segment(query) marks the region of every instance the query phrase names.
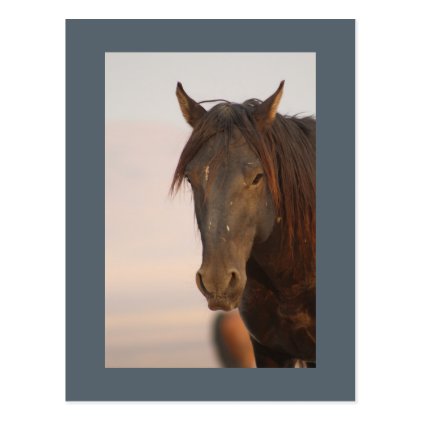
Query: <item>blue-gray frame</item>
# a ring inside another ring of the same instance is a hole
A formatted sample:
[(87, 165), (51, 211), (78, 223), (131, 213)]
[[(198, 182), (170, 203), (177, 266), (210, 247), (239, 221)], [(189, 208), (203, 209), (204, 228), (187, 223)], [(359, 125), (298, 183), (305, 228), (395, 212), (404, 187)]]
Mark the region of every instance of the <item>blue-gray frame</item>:
[[(355, 399), (355, 20), (66, 20), (66, 401), (128, 400), (251, 401), (303, 401), (314, 400), (349, 401)], [(317, 368), (308, 370), (278, 369), (231, 369), (105, 368), (105, 322), (104, 189), (105, 127), (104, 104), (105, 94), (104, 61), (106, 52), (316, 52), (317, 78)]]

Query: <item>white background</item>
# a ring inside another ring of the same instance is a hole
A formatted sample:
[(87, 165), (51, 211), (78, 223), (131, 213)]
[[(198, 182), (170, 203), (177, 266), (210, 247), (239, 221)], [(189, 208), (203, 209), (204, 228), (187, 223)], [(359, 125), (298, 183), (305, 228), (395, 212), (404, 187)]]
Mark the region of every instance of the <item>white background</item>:
[[(2, 196), (0, 224), (1, 259), (0, 328), (1, 337), (0, 414), (2, 421), (83, 421), (188, 420), (264, 420), (270, 418), (299, 421), (355, 421), (367, 419), (421, 421), (420, 398), (421, 363), (420, 312), (422, 295), (420, 263), (421, 215), (421, 142), (419, 129), (422, 67), (420, 57), (421, 24), (416, 1), (376, 2), (303, 1), (299, 2), (263, 1), (230, 2), (215, 0), (211, 3), (157, 1), (145, 8), (141, 2), (83, 2), (39, 2), (16, 2), (11, 6), (2, 3), (0, 33), (2, 57), (0, 84), (1, 118), (0, 187)], [(64, 215), (64, 169), (65, 39), (64, 18), (357, 18), (357, 383), (357, 403), (196, 404), (176, 403), (64, 403), (65, 352)]]

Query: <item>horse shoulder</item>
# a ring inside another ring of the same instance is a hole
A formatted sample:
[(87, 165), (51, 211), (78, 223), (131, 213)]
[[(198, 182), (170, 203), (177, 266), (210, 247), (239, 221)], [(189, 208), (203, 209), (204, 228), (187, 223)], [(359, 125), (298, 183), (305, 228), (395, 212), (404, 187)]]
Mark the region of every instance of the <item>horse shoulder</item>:
[[(299, 359), (310, 360), (315, 360), (315, 312), (313, 308), (315, 300), (314, 292), (309, 292), (289, 298), (283, 296), (283, 292), (275, 288), (272, 282), (260, 267), (252, 261), (247, 264), (247, 282), (239, 309), (243, 320), (253, 339), (265, 347), (278, 350)], [(289, 296), (288, 288), (284, 293)]]

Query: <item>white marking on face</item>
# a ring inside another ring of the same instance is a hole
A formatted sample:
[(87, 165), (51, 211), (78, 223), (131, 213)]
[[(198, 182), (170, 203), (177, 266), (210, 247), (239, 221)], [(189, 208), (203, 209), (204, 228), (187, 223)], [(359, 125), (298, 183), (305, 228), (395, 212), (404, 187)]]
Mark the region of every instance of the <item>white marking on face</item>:
[(226, 228), (228, 232), (230, 231), (230, 227), (227, 225), (226, 224)]
[(233, 203), (233, 202), (231, 200), (230, 205), (231, 207)]
[(208, 181), (209, 173), (209, 166), (206, 166), (204, 170), (205, 175), (205, 179), (206, 183)]
[(280, 223), (281, 219), (281, 217), (278, 217), (277, 219), (277, 223)]

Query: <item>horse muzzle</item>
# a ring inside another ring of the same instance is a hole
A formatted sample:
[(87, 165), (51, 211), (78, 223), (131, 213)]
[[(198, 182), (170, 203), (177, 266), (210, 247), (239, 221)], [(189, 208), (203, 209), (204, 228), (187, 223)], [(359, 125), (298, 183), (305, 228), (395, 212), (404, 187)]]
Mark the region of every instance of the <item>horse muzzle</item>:
[[(199, 289), (208, 301), (208, 306), (210, 310), (220, 310), (229, 311), (234, 309), (239, 305), (245, 282), (242, 282), (242, 278), (240, 274), (237, 270), (233, 269), (229, 271), (223, 276), (216, 278), (215, 276), (211, 278), (209, 273), (203, 267), (196, 273), (196, 283)], [(217, 278), (218, 282), (212, 282), (212, 280)]]

